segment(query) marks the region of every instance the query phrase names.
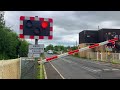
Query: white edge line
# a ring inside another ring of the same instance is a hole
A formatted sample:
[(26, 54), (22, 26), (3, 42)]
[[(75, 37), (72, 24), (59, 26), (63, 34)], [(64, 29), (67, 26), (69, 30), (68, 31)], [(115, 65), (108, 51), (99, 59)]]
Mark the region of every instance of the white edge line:
[(102, 69), (107, 71), (111, 69)]
[(114, 70), (120, 70), (118, 69), (111, 69)]
[(44, 71), (45, 79), (47, 79), (47, 73), (46, 75), (45, 65), (43, 63)]
[(59, 74), (62, 78), (63, 79), (65, 79), (60, 73), (54, 66), (51, 62), (49, 62), (52, 66)]

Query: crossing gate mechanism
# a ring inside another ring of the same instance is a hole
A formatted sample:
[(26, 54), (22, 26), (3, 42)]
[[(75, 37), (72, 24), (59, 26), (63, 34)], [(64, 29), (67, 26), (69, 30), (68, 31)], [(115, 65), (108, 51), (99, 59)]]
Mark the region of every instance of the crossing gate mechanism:
[(114, 39), (109, 40), (99, 43), (92, 45), (79, 49), (75, 50), (62, 54), (50, 57), (40, 61), (38, 61), (38, 63), (42, 63), (54, 60), (55, 59), (60, 58), (66, 56), (71, 55), (75, 53), (76, 53), (90, 49), (95, 48), (99, 46), (101, 46), (109, 43), (113, 43), (118, 40), (118, 38), (114, 38)]

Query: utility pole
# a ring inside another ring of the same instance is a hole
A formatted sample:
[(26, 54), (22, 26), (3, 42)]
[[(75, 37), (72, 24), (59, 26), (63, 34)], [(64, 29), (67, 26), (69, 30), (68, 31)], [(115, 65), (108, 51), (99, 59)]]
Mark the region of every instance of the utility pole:
[(98, 29), (99, 31), (99, 27), (98, 25)]
[(77, 46), (77, 39), (76, 41), (76, 48)]

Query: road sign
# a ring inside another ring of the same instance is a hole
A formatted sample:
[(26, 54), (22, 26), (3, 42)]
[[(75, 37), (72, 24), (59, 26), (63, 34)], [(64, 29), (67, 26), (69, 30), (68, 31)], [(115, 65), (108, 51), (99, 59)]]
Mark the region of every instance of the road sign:
[(29, 53), (43, 53), (44, 52), (44, 48), (38, 48), (40, 49), (34, 48), (29, 48)]
[(44, 52), (44, 44), (40, 44), (38, 45), (29, 45), (29, 53), (34, 53), (39, 54)]
[(28, 57), (30, 57), (39, 58), (40, 56), (40, 54), (28, 53)]
[(29, 48), (44, 48), (44, 44), (40, 44), (38, 45), (29, 45)]

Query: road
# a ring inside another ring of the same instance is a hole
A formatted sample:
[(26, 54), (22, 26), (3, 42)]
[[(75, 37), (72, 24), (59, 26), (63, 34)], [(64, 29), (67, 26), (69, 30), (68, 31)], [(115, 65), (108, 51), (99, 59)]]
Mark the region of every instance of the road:
[[(54, 60), (49, 63), (49, 67), (51, 65), (52, 67), (53, 65), (56, 70), (56, 72), (60, 72), (58, 73), (60, 77), (61, 75), (61, 78), (68, 79), (120, 79), (120, 70), (119, 68), (115, 68), (110, 65), (112, 64), (107, 63), (103, 63), (101, 62), (88, 60), (75, 57), (71, 56), (66, 56), (66, 57)], [(52, 75), (52, 70), (50, 75), (53, 76), (52, 78), (54, 79), (56, 76), (54, 74)], [(46, 53), (46, 57), (52, 56), (47, 54)], [(46, 67), (48, 63), (45, 63), (45, 65)], [(50, 73), (50, 70), (46, 70), (49, 71)], [(49, 77), (49, 72), (48, 75)]]
[[(60, 76), (59, 72), (57, 72), (55, 67), (50, 63), (45, 63), (45, 68), (47, 76), (47, 79), (64, 79)], [(45, 53), (46, 57), (49, 57), (53, 55)]]

